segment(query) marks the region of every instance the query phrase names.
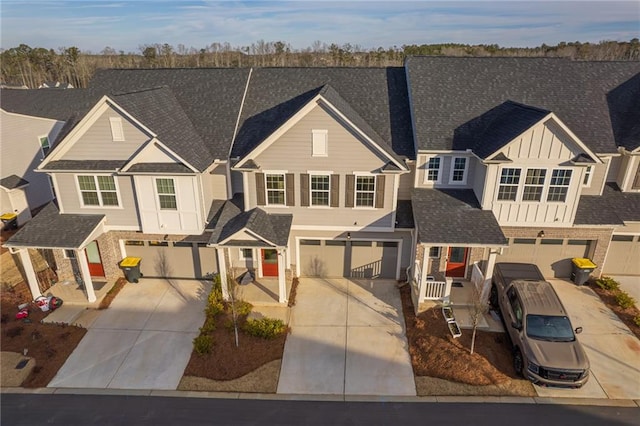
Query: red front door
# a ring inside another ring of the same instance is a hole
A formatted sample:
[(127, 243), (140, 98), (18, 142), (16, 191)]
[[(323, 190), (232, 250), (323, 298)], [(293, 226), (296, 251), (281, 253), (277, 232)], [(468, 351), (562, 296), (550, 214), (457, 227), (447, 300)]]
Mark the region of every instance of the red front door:
[(93, 241), (85, 248), (85, 252), (88, 263), (89, 270), (92, 277), (104, 277), (105, 275), (97, 242)]
[(451, 277), (464, 277), (466, 269), (467, 249), (466, 247), (449, 247), (448, 258), (446, 269), (446, 276)]
[(271, 276), (278, 276), (278, 259), (277, 250), (273, 249), (262, 249), (261, 252), (262, 272), (264, 277)]

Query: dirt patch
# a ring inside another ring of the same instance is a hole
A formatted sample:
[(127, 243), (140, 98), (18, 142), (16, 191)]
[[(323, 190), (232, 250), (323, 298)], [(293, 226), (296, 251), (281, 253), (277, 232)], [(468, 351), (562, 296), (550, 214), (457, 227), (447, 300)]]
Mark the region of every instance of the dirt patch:
[(619, 306), (615, 299), (616, 293), (615, 291), (608, 290), (600, 288), (595, 282), (590, 282), (589, 285), (592, 290), (597, 294), (607, 307), (613, 311), (638, 339), (640, 339), (640, 327), (634, 322), (634, 318), (640, 317), (640, 310), (635, 306), (626, 309)]
[(98, 309), (100, 310), (107, 309), (115, 298), (128, 282), (125, 278), (119, 278), (115, 283), (112, 288), (108, 291), (100, 303)]
[[(273, 339), (266, 339), (250, 335), (239, 329), (239, 346), (236, 348), (234, 331), (230, 325), (232, 321), (231, 313), (223, 312), (215, 316), (215, 329), (209, 333), (213, 338), (214, 344), (210, 354), (200, 355), (194, 351), (186, 368), (184, 375), (202, 377), (217, 380), (230, 380), (239, 378), (274, 360), (282, 359), (286, 334), (280, 336)], [(244, 322), (246, 318), (239, 318), (240, 324)]]
[(15, 315), (18, 311), (17, 306), (25, 300), (17, 298), (12, 292), (4, 292), (0, 296), (2, 318), (0, 328), (0, 343), (2, 350), (23, 354), (26, 348), (28, 356), (35, 359), (36, 365), (23, 383), (23, 387), (44, 387), (49, 383), (86, 333), (85, 329), (74, 326), (41, 323), (42, 319), (47, 316), (49, 312), (42, 312), (36, 305), (29, 305), (30, 313), (27, 321), (15, 319)]
[(274, 360), (243, 376), (237, 379), (229, 380), (216, 380), (192, 376), (183, 376), (177, 390), (211, 391), (220, 392), (237, 392), (260, 393), (276, 393), (281, 365), (281, 360)]
[(19, 387), (29, 375), (35, 366), (35, 361), (33, 358), (23, 356), (22, 353), (10, 352), (0, 352), (0, 362), (1, 366), (0, 375), (0, 387)]
[(523, 380), (516, 380), (495, 385), (477, 386), (431, 377), (422, 376), (415, 378), (416, 384), (416, 391), (419, 396), (522, 396), (538, 396), (530, 382)]
[[(433, 395), (435, 391), (440, 395), (455, 395), (466, 394), (476, 387), (493, 386), (484, 391), (492, 395), (528, 395), (534, 392), (531, 384), (517, 376), (512, 364), (511, 345), (505, 333), (477, 332), (474, 354), (470, 354), (471, 330), (464, 330), (460, 338), (453, 338), (442, 315), (440, 308), (432, 308), (416, 317), (413, 310), (409, 285), (400, 289), (402, 300), (410, 354), (417, 384), (424, 383), (417, 387), (418, 395)], [(471, 385), (472, 388), (453, 385), (440, 389), (431, 386), (433, 380), (421, 380), (422, 377), (441, 379), (459, 384)], [(479, 394), (477, 390), (473, 394)]]

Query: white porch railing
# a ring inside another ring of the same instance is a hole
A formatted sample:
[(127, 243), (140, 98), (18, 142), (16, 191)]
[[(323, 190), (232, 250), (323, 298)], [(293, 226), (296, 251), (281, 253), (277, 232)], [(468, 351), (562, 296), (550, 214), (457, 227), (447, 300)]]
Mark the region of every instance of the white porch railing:
[(411, 275), (411, 283), (414, 290), (417, 294), (417, 302), (418, 304), (428, 300), (448, 301), (450, 295), (452, 283), (452, 278), (447, 278), (443, 281), (436, 281), (433, 276), (426, 276), (426, 280), (422, 281), (422, 273), (419, 262), (415, 262), (413, 269), (413, 273)]

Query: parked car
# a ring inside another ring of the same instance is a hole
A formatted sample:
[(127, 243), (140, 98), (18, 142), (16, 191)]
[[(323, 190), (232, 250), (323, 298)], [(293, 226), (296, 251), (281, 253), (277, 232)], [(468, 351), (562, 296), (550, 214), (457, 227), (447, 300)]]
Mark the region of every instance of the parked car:
[(575, 335), (582, 331), (581, 327), (574, 329), (564, 307), (550, 283), (545, 280), (536, 265), (519, 263), (497, 263), (495, 267), (490, 298), (491, 305), (500, 311), (513, 346), (514, 358), (514, 367), (517, 373), (540, 385), (577, 388), (582, 387), (589, 379), (589, 362), (585, 352)]

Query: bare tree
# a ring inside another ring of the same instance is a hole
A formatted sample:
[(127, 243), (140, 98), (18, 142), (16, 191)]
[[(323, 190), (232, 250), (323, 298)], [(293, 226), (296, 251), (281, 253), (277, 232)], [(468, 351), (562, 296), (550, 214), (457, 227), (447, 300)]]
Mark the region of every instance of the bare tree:
[(474, 353), (476, 333), (480, 320), (489, 308), (488, 303), (484, 299), (481, 292), (474, 283), (471, 286), (471, 293), (468, 306), (470, 320), (472, 327), (472, 338), (471, 342), (470, 353)]

